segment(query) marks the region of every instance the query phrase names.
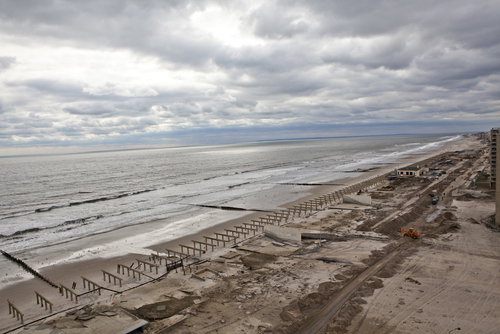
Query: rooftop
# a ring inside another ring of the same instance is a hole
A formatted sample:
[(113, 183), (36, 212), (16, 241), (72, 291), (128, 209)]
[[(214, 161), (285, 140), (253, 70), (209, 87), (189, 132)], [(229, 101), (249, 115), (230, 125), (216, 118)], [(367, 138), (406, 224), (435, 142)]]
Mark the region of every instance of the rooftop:
[(413, 171), (417, 171), (423, 168), (419, 167), (404, 167), (402, 168), (398, 168), (398, 170), (404, 170)]

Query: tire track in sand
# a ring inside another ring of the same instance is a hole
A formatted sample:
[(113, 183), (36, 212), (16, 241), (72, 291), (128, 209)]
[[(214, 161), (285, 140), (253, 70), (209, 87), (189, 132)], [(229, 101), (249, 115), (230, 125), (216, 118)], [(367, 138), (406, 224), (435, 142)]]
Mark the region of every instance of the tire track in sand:
[[(383, 323), (378, 328), (373, 331), (374, 334), (391, 333), (404, 321), (405, 321), (414, 313), (419, 309), (424, 308), (426, 304), (428, 305), (440, 297), (445, 292), (453, 288), (468, 275), (466, 267), (470, 262), (465, 260), (462, 262), (464, 267), (463, 274), (456, 278), (454, 277), (446, 280), (446, 278), (434, 288), (429, 291), (423, 296), (409, 306), (403, 309), (399, 312)], [(443, 279), (443, 275), (438, 274), (439, 279)], [(436, 314), (433, 319), (438, 315)]]
[(296, 332), (298, 334), (315, 333), (319, 333), (323, 332), (326, 326), (349, 298), (357, 291), (362, 284), (380, 270), (397, 256), (402, 249), (406, 249), (404, 244), (398, 247), (353, 279), (336, 294), (334, 298), (327, 303), (324, 307), (300, 327)]
[[(381, 317), (383, 310), (388, 298), (385, 298), (389, 295), (393, 294), (405, 281), (400, 279), (403, 276), (412, 275), (415, 271), (419, 269), (421, 264), (428, 254), (433, 250), (432, 246), (426, 249), (428, 250), (423, 255), (418, 258), (414, 257), (409, 260), (401, 271), (390, 279), (389, 282), (384, 282), (385, 285), (375, 298), (374, 300), (369, 303), (369, 308), (364, 311), (364, 314), (361, 320), (355, 326), (352, 331), (355, 333), (363, 326), (367, 316), (370, 314), (370, 318), (376, 319)], [(408, 240), (408, 242), (412, 242), (412, 240)], [(394, 284), (398, 284), (394, 287), (393, 286)], [(396, 282), (400, 281), (400, 283)]]

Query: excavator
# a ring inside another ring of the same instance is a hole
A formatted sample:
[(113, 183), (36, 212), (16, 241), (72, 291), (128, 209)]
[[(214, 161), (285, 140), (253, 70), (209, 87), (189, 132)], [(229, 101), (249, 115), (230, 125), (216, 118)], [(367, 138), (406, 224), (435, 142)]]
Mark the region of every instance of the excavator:
[(420, 237), (420, 233), (419, 232), (414, 230), (413, 228), (409, 228), (409, 230), (408, 231), (400, 228), (399, 230), (398, 228), (398, 232), (404, 233), (404, 237), (410, 237), (414, 239), (416, 239)]

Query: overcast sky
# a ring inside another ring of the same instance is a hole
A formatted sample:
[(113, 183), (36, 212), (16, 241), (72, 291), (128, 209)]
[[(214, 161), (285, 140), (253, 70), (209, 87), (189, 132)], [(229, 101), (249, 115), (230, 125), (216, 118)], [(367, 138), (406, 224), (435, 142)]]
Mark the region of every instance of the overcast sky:
[(103, 1), (31, 1), (0, 1), (0, 155), (157, 146), (229, 143), (254, 140), (377, 134), (432, 133), (484, 131), (500, 126), (500, 1), (440, 0), (393, 0), (221, 1)]

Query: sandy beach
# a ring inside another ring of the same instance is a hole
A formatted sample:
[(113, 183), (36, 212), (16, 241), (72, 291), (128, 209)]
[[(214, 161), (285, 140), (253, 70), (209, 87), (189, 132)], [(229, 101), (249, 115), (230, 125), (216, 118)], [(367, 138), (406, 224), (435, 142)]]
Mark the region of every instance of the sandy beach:
[[(170, 237), (168, 241), (162, 241), (161, 229), (165, 222), (159, 221), (147, 226), (133, 226), (87, 238), (34, 250), (29, 265), (42, 267), (39, 272), (54, 282), (71, 286), (73, 281), (77, 282), (76, 293), (84, 293), (81, 276), (98, 283), (103, 283), (102, 270), (117, 274), (117, 263), (129, 265), (140, 259), (147, 261), (152, 252), (165, 253), (165, 249), (180, 250), (179, 244), (192, 245), (191, 240), (203, 240), (203, 236), (212, 235), (216, 232), (265, 216), (267, 212), (256, 212), (247, 211), (236, 214), (237, 218), (224, 220), (224, 212), (213, 215), (222, 220), (208, 229), (199, 230), (193, 229), (190, 234)], [(335, 186), (310, 186), (284, 185), (262, 193), (258, 197), (240, 199), (227, 203), (226, 206), (253, 208), (270, 212), (288, 208), (317, 197), (392, 171), (397, 166), (401, 167), (413, 164), (447, 152), (477, 148), (478, 143), (474, 137), (467, 137), (459, 141), (449, 142), (435, 150), (422, 154), (417, 154), (388, 165), (383, 165), (374, 170), (356, 173), (347, 173), (345, 178), (324, 182), (339, 184)], [(25, 322), (47, 315), (43, 308), (36, 306), (34, 290), (51, 299), (57, 299), (56, 311), (62, 311), (75, 305), (60, 296), (55, 289), (39, 279), (34, 278), (19, 283), (9, 284), (7, 288), (1, 288), (0, 293), (3, 301), (0, 305), (2, 332), (16, 326), (16, 321), (8, 316), (7, 299), (13, 302), (20, 309), (25, 310)], [(389, 242), (374, 233), (374, 239), (367, 241), (360, 240), (355, 252), (348, 248), (340, 252), (338, 248), (335, 255), (362, 265), (361, 258), (368, 258), (373, 250), (382, 250)], [(70, 254), (76, 253), (87, 249), (95, 249), (95, 254), (91, 252), (87, 255), (73, 261), (59, 262)], [(358, 313), (354, 323), (361, 332), (369, 332), (366, 324), (359, 317), (371, 317), (368, 312)], [(305, 222), (314, 225), (328, 210), (319, 212), (312, 217), (305, 219), (300, 218), (294, 219), (291, 223)], [(116, 251), (110, 252), (111, 256), (99, 253), (99, 245), (116, 243)], [(220, 248), (215, 252), (208, 252), (199, 258), (214, 258), (218, 255), (229, 252), (230, 248)], [(80, 303), (93, 303), (100, 300), (95, 293), (82, 296)], [(138, 284), (130, 278), (124, 276), (124, 285), (127, 289)], [(188, 277), (178, 273), (161, 282), (172, 279), (178, 285), (178, 281)], [(166, 273), (163, 266), (159, 274), (144, 272), (151, 277), (156, 279)], [(329, 277), (319, 275), (317, 288), (321, 282), (330, 281)], [(113, 294), (107, 292), (109, 301), (114, 300)], [(375, 293), (372, 298), (376, 302), (381, 302)], [(227, 272), (236, 271), (241, 267), (237, 266)], [(206, 209), (207, 217), (214, 210)], [(46, 266), (47, 261), (58, 264)], [(144, 300), (157, 300), (154, 298), (144, 298)], [(235, 216), (234, 211), (226, 216)], [(411, 256), (408, 261), (413, 261)]]

